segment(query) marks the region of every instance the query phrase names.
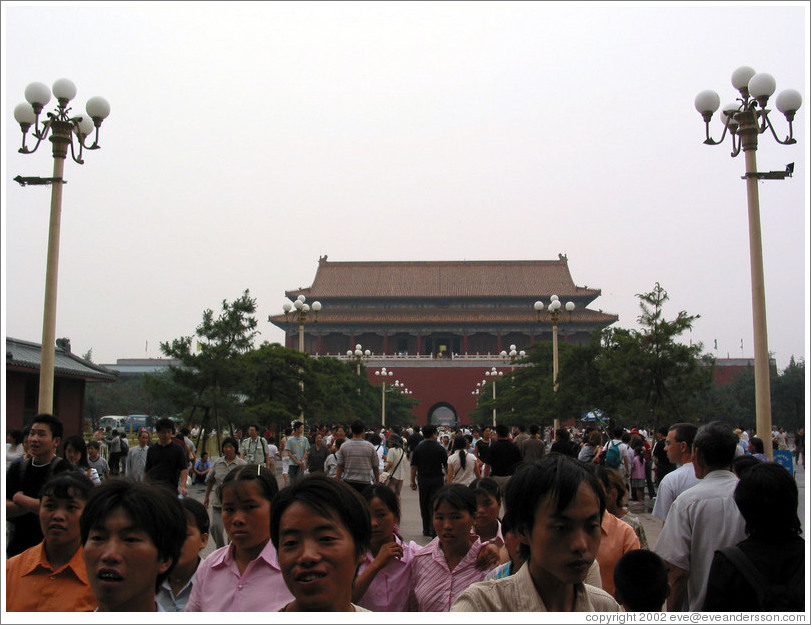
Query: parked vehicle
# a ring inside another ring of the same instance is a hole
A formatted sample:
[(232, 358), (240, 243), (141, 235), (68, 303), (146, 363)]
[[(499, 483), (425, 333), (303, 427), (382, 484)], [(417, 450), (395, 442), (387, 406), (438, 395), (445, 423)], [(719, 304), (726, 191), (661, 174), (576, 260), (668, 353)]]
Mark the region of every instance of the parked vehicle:
[(125, 432), (129, 435), (134, 435), (141, 429), (147, 427), (149, 422), (149, 415), (133, 414), (128, 416), (112, 415), (105, 416), (100, 418), (99, 425), (104, 430), (109, 426), (111, 430), (115, 429), (121, 432)]

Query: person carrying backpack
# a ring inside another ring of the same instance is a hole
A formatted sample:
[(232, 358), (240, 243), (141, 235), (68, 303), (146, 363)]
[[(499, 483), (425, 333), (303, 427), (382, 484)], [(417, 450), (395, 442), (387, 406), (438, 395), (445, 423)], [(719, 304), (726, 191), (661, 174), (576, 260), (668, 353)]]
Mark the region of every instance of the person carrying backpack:
[(628, 446), (622, 442), (623, 428), (619, 426), (612, 431), (612, 439), (607, 442), (603, 449), (603, 465), (609, 468), (614, 468), (620, 471), (624, 478), (627, 480), (631, 473), (631, 468), (628, 461), (627, 452)]
[(742, 474), (734, 490), (734, 501), (745, 522), (747, 538), (733, 546), (716, 550), (710, 567), (703, 611), (746, 612), (801, 612), (805, 610), (805, 540), (800, 536), (801, 526), (797, 513), (799, 501), (797, 483), (782, 465), (770, 461), (753, 466)]

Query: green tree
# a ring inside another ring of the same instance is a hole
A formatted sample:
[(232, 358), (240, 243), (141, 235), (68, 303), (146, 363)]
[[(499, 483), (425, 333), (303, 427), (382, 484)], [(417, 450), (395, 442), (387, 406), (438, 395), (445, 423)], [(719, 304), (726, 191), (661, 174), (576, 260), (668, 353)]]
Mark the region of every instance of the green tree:
[[(685, 345), (677, 341), (678, 337), (690, 329), (698, 316), (681, 311), (670, 321), (664, 317), (664, 305), (669, 299), (665, 290), (657, 283), (651, 292), (637, 295), (642, 311), (638, 319), (641, 329), (608, 328), (594, 333), (586, 345), (575, 346), (564, 343), (559, 346), (559, 388), (556, 394), (553, 389), (552, 348), (550, 341), (532, 345), (522, 367), (516, 368), (508, 383), (499, 379), (496, 406), (500, 422), (549, 424), (556, 418), (562, 421), (578, 417), (593, 408), (599, 408), (615, 421), (624, 424), (646, 423), (658, 427), (659, 423), (696, 419), (695, 398), (710, 388), (711, 371), (701, 354), (702, 345)], [(494, 405), (489, 385), (480, 396), (473, 418), (480, 422), (489, 422), (487, 415)]]
[(179, 366), (170, 368), (169, 379), (162, 381), (152, 379), (153, 389), (162, 387), (165, 392), (172, 392), (184, 397), (189, 405), (209, 410), (218, 422), (221, 416), (226, 416), (229, 421), (237, 414), (241, 400), (245, 369), (244, 356), (252, 347), (256, 333), (256, 302), (246, 288), (241, 297), (231, 302), (222, 300), (222, 311), (216, 318), (212, 309), (204, 310), (201, 324), (196, 329), (195, 336), (185, 336), (159, 344), (163, 355), (181, 360)]
[(802, 358), (797, 363), (792, 355), (788, 365), (782, 372), (772, 379), (772, 420), (774, 424), (784, 427), (788, 431), (795, 431), (804, 425), (806, 390), (805, 363)]

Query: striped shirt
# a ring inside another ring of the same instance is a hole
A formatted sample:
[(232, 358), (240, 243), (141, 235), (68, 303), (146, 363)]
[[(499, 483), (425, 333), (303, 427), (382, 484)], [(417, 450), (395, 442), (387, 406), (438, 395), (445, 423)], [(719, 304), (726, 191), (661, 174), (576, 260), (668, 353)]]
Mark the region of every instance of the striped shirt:
[(484, 580), (487, 571), (476, 569), (476, 561), (483, 544), (477, 539), (465, 556), (451, 572), (440, 546), (439, 538), (434, 538), (429, 544), (415, 554), (412, 561), (411, 600), (411, 611), (428, 612), (449, 612), (452, 604), (464, 590), (474, 583)]
[(374, 480), (374, 470), (378, 467), (379, 459), (374, 446), (366, 440), (354, 439), (348, 439), (336, 453), (337, 466), (341, 468), (341, 477), (344, 481), (372, 484)]

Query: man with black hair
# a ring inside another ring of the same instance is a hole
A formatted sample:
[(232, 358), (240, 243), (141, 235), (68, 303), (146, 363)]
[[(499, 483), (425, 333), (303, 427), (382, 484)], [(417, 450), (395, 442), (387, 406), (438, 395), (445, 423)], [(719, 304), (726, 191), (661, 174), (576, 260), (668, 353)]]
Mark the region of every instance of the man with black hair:
[(607, 592), (586, 582), (594, 564), (601, 540), (601, 520), (605, 510), (605, 494), (598, 480), (577, 460), (561, 454), (552, 454), (535, 463), (521, 467), (507, 484), (505, 496), (506, 518), (521, 542), (519, 550), (525, 562), (515, 574), (502, 579), (475, 583), (462, 593), (452, 606), (450, 611), (525, 612), (570, 612), (621, 611), (620, 606)]
[(63, 423), (56, 417), (49, 414), (38, 414), (33, 419), (28, 437), (28, 450), (30, 457), (23, 461), (11, 464), (6, 475), (6, 517), (13, 527), (7, 547), (7, 557), (12, 557), (40, 543), (43, 539), (38, 516), (40, 503), (39, 494), (42, 487), (52, 475), (72, 469), (70, 463), (55, 455), (63, 435)]
[(433, 525), (433, 512), (431, 508), (431, 501), (435, 493), (443, 486), (447, 469), (447, 452), (437, 440), (437, 427), (429, 424), (422, 428), (423, 439), (412, 453), (410, 485), (412, 490), (416, 490), (419, 483), (419, 500), (423, 529), (423, 536), (430, 537), (436, 536)]
[(656, 431), (655, 436), (656, 440), (651, 453), (654, 461), (655, 482), (657, 489), (666, 475), (676, 469), (676, 465), (671, 462), (668, 456), (666, 445), (666, 440), (669, 430), (667, 426), (662, 426)]
[(293, 435), (287, 438), (285, 446), (285, 452), (289, 457), (289, 467), (288, 472), (290, 481), (294, 482), (303, 477), (307, 464), (307, 459), (310, 446), (308, 439), (304, 435), (304, 424), (300, 421), (293, 422)]
[(83, 555), (89, 582), (98, 605), (97, 611), (147, 612), (160, 610), (155, 597), (160, 585), (178, 561), (187, 531), (187, 522), (184, 510), (174, 491), (162, 486), (124, 480), (111, 480), (94, 489), (80, 519), (81, 537), (84, 548)]
[(700, 427), (695, 435), (692, 460), (695, 475), (701, 482), (681, 493), (671, 505), (655, 549), (668, 566), (671, 591), (667, 604), (668, 611), (700, 611), (704, 603), (710, 567), (715, 550), (734, 545), (745, 538), (745, 522), (735, 503), (733, 494), (739, 479), (729, 470), (739, 440), (729, 424), (719, 421), (714, 421)]
[(699, 483), (699, 479), (696, 475), (692, 462), (693, 452), (693, 443), (698, 429), (696, 425), (689, 423), (675, 423), (668, 428), (665, 441), (665, 449), (668, 458), (677, 468), (669, 473), (661, 480), (652, 512), (654, 516), (664, 522), (674, 500), (683, 492)]
[(379, 474), (379, 458), (374, 446), (364, 438), (366, 428), (363, 421), (355, 420), (350, 427), (352, 438), (343, 443), (336, 453), (336, 479), (343, 481), (360, 493), (367, 487), (377, 482)]
[(522, 457), (517, 445), (509, 437), (509, 428), (505, 425), (499, 424), (495, 426), (496, 440), (491, 443), (488, 453), (488, 465), (489, 471), (484, 472), (483, 477), (490, 477), (495, 480), (503, 491), (504, 484), (508, 481), (522, 461)]
[(270, 470), (271, 468), (271, 458), (267, 440), (263, 437), (259, 436), (259, 425), (252, 424), (248, 428), (248, 436), (241, 441), (240, 457), (248, 463), (253, 464), (263, 465)]
[(147, 482), (154, 484), (163, 484), (167, 486), (173, 491), (178, 492), (185, 497), (187, 493), (188, 460), (183, 443), (174, 441), (175, 426), (173, 420), (166, 418), (161, 418), (156, 424), (158, 442), (148, 448), (145, 466), (145, 477)]

